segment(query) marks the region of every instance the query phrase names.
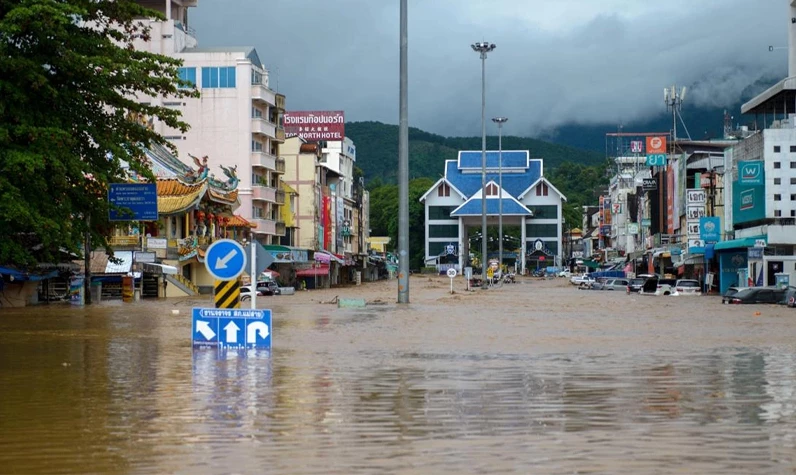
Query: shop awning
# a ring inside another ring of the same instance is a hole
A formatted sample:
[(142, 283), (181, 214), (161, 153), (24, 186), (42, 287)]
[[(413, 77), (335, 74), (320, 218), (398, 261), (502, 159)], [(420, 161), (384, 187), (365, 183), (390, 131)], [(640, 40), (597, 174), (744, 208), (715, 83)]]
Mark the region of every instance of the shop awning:
[(157, 263), (144, 263), (143, 268), (144, 272), (155, 274), (174, 275), (178, 274), (178, 270), (176, 267), (169, 265)]
[(318, 262), (325, 263), (336, 262), (341, 265), (344, 265), (345, 263), (344, 259), (338, 256), (327, 251), (318, 250), (314, 252), (314, 260)]
[(296, 271), (296, 277), (306, 277), (325, 276), (329, 276), (329, 266), (321, 266), (305, 269), (303, 269)]
[(585, 266), (592, 269), (596, 269), (599, 267), (599, 263), (596, 262), (592, 260), (583, 260), (581, 265)]
[(765, 235), (761, 235), (759, 236), (751, 237), (731, 240), (718, 242), (714, 246), (714, 250), (718, 252), (718, 251), (743, 248), (754, 247), (756, 240), (767, 240)]
[[(33, 273), (23, 272), (13, 268), (7, 267), (0, 267), (0, 274), (5, 275), (11, 277), (15, 280), (24, 281), (30, 280), (31, 281), (38, 281), (52, 278), (58, 276), (58, 272), (57, 270), (44, 273)], [(3, 277), (0, 275), (0, 280)]]

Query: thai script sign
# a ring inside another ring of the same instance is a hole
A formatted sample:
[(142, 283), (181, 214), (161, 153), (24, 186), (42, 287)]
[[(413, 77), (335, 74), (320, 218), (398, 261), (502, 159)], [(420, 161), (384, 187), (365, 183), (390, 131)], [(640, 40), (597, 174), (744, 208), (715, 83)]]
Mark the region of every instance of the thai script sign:
[(343, 111), (294, 111), (285, 113), (283, 123), (286, 135), (288, 137), (298, 136), (308, 141), (317, 141), (326, 140), (341, 141), (345, 138), (344, 125), (345, 123)]

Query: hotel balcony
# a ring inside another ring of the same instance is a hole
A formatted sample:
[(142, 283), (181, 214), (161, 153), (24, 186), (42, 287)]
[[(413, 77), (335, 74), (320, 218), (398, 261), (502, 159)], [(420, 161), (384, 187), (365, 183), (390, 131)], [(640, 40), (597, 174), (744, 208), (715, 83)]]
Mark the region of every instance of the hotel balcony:
[(275, 203), (276, 199), (277, 189), (271, 187), (259, 185), (252, 185), (252, 199), (256, 201), (265, 201)]
[(285, 173), (286, 168), (285, 159), (280, 157), (277, 157), (275, 161), (275, 166), (274, 170), (278, 173)]
[(275, 93), (263, 84), (259, 83), (253, 83), (251, 86), (251, 93), (253, 102), (264, 103), (275, 107), (276, 103)]
[(285, 96), (282, 94), (277, 94), (279, 93), (275, 94), (275, 107), (281, 112), (285, 112)]
[(275, 196), (275, 202), (280, 205), (284, 205), (285, 203), (285, 192), (281, 190), (277, 190)]
[(283, 143), (285, 140), (285, 131), (283, 127), (277, 125), (274, 140), (277, 142)]
[(262, 135), (273, 138), (276, 134), (276, 125), (260, 117), (255, 117), (251, 119), (252, 134)]
[(259, 234), (276, 235), (276, 221), (268, 219), (260, 218), (252, 218), (251, 222), (257, 225), (257, 227), (253, 229), (253, 232)]
[(262, 151), (252, 151), (251, 154), (251, 163), (252, 167), (263, 169), (272, 170), (276, 170), (276, 165), (277, 157)]
[(275, 230), (275, 234), (278, 236), (284, 236), (286, 233), (286, 225), (285, 223), (281, 221), (277, 221), (276, 223)]

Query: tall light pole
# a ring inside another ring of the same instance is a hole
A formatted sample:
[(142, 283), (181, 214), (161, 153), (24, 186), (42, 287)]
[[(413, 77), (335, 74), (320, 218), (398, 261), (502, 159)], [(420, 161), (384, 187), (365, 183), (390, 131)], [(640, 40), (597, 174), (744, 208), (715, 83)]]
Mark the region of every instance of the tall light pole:
[[(485, 98), (485, 61), (487, 57), (487, 53), (492, 51), (496, 48), (496, 44), (485, 42), (478, 42), (471, 45), (472, 49), (480, 54), (480, 58), (482, 63), (482, 111), (481, 115), (482, 127), (482, 221), (482, 282), (486, 276), (487, 244), (487, 226), (486, 183), (486, 147)], [(482, 284), (484, 290), (487, 287)]]
[(398, 169), (399, 193), (399, 230), (398, 237), (399, 259), (398, 288), (398, 303), (409, 304), (409, 223), (408, 182), (408, 92), (407, 69), (407, 47), (408, 43), (407, 22), (407, 0), (400, 0), (400, 48), (399, 71), (400, 78), (399, 83), (399, 165)]
[(502, 210), (502, 131), (502, 127), (503, 123), (507, 122), (509, 118), (503, 117), (496, 117), (491, 120), (498, 124), (499, 152), (499, 214), (498, 218), (499, 234), (499, 266), (502, 275), (503, 246)]

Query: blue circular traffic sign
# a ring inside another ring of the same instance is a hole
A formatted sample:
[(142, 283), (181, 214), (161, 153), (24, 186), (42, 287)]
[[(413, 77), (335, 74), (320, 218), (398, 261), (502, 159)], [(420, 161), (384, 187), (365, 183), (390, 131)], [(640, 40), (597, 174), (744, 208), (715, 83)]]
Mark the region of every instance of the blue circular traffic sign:
[(213, 243), (207, 248), (205, 256), (205, 266), (209, 273), (218, 280), (232, 280), (237, 278), (244, 270), (247, 262), (246, 253), (241, 244), (236, 241), (229, 239), (221, 239)]

